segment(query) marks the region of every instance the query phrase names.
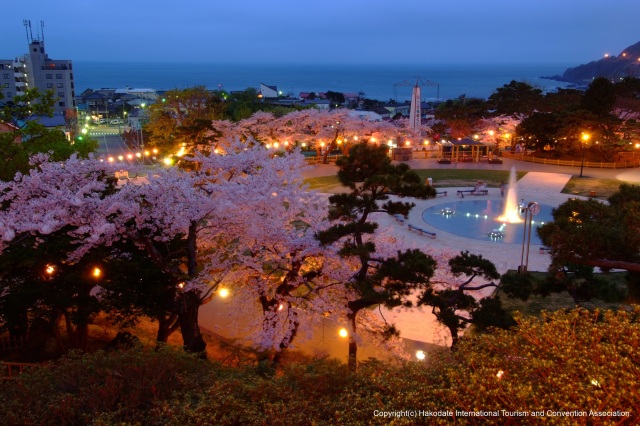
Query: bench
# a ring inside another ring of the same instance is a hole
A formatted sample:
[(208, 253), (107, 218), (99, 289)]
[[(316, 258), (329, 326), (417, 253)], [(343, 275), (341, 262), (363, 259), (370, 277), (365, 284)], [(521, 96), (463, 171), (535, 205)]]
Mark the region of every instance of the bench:
[(447, 196), (447, 191), (436, 191), (436, 195), (440, 195)]
[(550, 253), (552, 249), (548, 247), (542, 246), (541, 246), (539, 250), (540, 254)]
[(437, 162), (440, 164), (451, 164), (451, 160), (447, 158), (442, 158), (437, 160)]
[(464, 193), (466, 193), (469, 195), (479, 196), (480, 195), (488, 195), (488, 190), (486, 189), (479, 189), (477, 190), (473, 189), (469, 189), (471, 190), (459, 190), (457, 191), (457, 195), (463, 198), (464, 198)]
[(120, 170), (115, 172), (115, 177), (118, 179), (129, 179), (129, 174), (127, 170)]
[(403, 223), (405, 219), (403, 215), (399, 214), (394, 214), (393, 216), (398, 222)]
[(431, 232), (413, 225), (409, 224), (408, 227), (411, 230), (413, 230), (420, 233), (422, 235), (426, 235), (430, 237), (431, 238), (436, 238), (436, 233)]

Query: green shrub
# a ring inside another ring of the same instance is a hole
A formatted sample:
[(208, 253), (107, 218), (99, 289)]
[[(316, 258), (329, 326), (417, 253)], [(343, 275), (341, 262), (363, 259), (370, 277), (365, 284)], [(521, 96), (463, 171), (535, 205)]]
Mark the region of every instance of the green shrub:
[[(120, 352), (103, 352), (82, 356), (74, 354), (49, 367), (23, 374), (18, 380), (0, 384), (0, 405), (4, 411), (3, 424), (92, 425), (132, 424), (149, 425), (271, 425), (448, 424), (453, 420), (448, 417), (381, 417), (373, 414), (403, 410), (467, 411), (480, 410), (530, 411), (613, 410), (629, 411), (629, 417), (585, 418), (544, 417), (547, 424), (637, 424), (640, 420), (640, 306), (631, 311), (590, 311), (581, 309), (544, 313), (540, 317), (518, 318), (516, 327), (462, 339), (454, 350), (432, 353), (426, 362), (409, 362), (400, 366), (371, 361), (361, 364), (358, 373), (351, 373), (345, 365), (333, 360), (319, 360), (285, 366), (269, 377), (260, 374), (257, 368), (226, 367), (170, 350), (150, 351), (136, 348)], [(520, 424), (512, 418), (472, 418), (456, 419), (462, 424)]]

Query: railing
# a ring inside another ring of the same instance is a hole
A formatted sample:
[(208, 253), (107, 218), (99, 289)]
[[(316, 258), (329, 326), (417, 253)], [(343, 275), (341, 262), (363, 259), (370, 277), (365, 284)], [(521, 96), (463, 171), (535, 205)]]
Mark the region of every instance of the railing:
[(0, 378), (2, 380), (15, 380), (21, 373), (27, 369), (38, 367), (41, 365), (37, 364), (27, 363), (13, 362), (0, 362), (0, 371), (1, 369)]
[(582, 166), (589, 168), (625, 168), (640, 167), (640, 159), (636, 160), (612, 162), (599, 162), (576, 160), (565, 160), (542, 158), (535, 157), (525, 154), (512, 153), (503, 151), (501, 155), (505, 158), (509, 158), (515, 160), (550, 165), (563, 166), (578, 167)]
[(27, 336), (23, 336), (11, 337), (7, 335), (5, 336), (0, 336), (0, 351), (13, 351), (19, 349), (23, 347), (27, 344), (28, 338)]
[[(322, 163), (323, 159), (323, 156), (311, 156), (309, 157), (305, 157), (305, 161), (310, 164)], [(328, 156), (327, 157), (327, 162), (335, 162), (339, 158), (343, 157), (343, 155), (330, 155)]]
[(617, 154), (620, 157), (624, 157), (624, 158), (628, 157), (635, 158), (640, 158), (640, 151), (629, 151), (625, 152), (621, 152)]

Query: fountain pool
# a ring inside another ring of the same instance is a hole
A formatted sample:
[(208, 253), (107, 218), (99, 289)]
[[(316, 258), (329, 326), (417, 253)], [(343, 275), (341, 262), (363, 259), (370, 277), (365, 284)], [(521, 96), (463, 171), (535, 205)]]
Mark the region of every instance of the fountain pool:
[[(428, 224), (443, 231), (460, 236), (477, 240), (494, 241), (499, 243), (522, 244), (524, 228), (524, 213), (519, 213), (518, 207), (514, 207), (521, 220), (517, 223), (506, 223), (497, 219), (505, 211), (505, 202), (502, 198), (498, 200), (464, 200), (441, 204), (431, 207), (424, 211), (422, 216), (424, 221)], [(551, 212), (552, 206), (540, 204), (541, 210), (539, 214), (534, 216), (533, 227), (531, 235), (531, 244), (542, 244), (535, 231), (538, 226), (552, 220)]]

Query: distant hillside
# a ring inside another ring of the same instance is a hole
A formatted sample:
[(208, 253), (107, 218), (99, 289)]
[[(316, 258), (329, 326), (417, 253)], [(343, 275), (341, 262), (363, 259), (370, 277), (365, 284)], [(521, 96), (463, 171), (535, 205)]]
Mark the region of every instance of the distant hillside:
[(610, 56), (585, 64), (573, 68), (569, 68), (560, 76), (555, 76), (554, 79), (580, 85), (589, 84), (593, 78), (600, 77), (605, 77), (614, 80), (626, 77), (640, 77), (640, 42), (626, 48), (616, 56)]

